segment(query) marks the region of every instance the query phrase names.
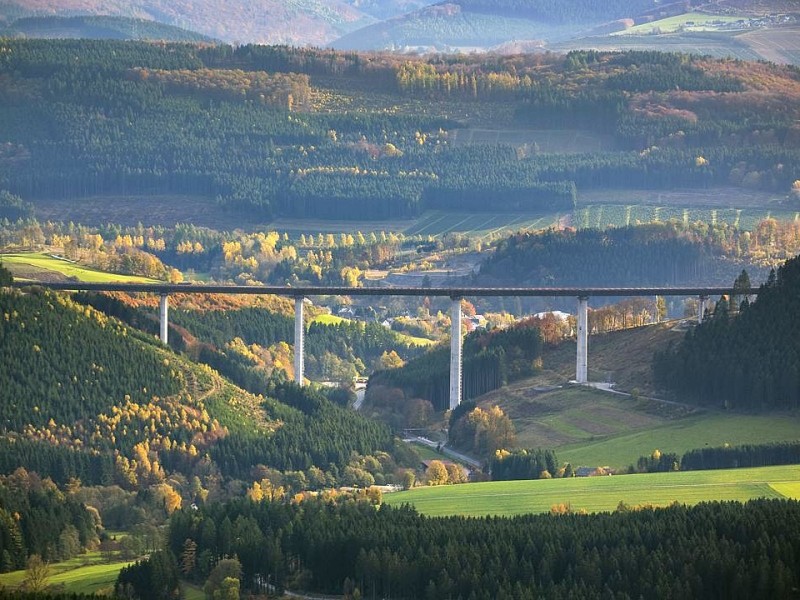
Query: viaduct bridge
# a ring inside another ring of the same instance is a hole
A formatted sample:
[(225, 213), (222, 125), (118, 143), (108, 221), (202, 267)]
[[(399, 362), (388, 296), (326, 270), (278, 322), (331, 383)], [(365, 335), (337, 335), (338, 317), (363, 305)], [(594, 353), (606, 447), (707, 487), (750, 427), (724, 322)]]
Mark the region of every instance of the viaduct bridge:
[(363, 288), (212, 285), (180, 284), (52, 282), (32, 282), (14, 281), (14, 287), (27, 287), (33, 285), (52, 290), (141, 293), (152, 293), (160, 296), (160, 339), (165, 345), (168, 340), (168, 298), (170, 294), (232, 294), (275, 295), (293, 298), (295, 302), (294, 357), (295, 381), (302, 386), (304, 367), (304, 300), (309, 297), (334, 295), (351, 296), (394, 296), (449, 297), (451, 301), (451, 349), (449, 405), (451, 410), (460, 404), (462, 397), (462, 349), (461, 300), (466, 297), (577, 297), (577, 330), (576, 383), (588, 383), (588, 299), (594, 297), (695, 296), (699, 298), (697, 321), (702, 322), (709, 297), (734, 294), (732, 287), (574, 288), (534, 288), (440, 287), (428, 288), (406, 287), (367, 287)]

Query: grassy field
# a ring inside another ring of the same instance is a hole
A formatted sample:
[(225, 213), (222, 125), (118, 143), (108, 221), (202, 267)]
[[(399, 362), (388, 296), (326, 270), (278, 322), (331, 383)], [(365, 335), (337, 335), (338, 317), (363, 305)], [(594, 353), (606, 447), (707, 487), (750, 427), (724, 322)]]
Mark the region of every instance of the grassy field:
[(736, 22), (745, 17), (711, 15), (691, 12), (635, 26), (620, 32), (616, 32), (611, 36), (630, 35), (648, 35), (655, 31), (662, 33), (672, 33), (682, 29), (689, 31), (716, 31), (722, 29), (726, 26)]
[(414, 449), (420, 457), (421, 460), (435, 460), (452, 461), (453, 459), (442, 453), (436, 451), (435, 449), (425, 445), (416, 443), (411, 443)]
[[(401, 332), (395, 332), (396, 337), (400, 342), (410, 346), (429, 346), (437, 343), (436, 341), (425, 338), (412, 336)], [(348, 319), (328, 314), (322, 314), (315, 317), (311, 322), (319, 323), (325, 325), (335, 325), (351, 321)]]
[(567, 444), (557, 449), (559, 459), (573, 464), (590, 466), (605, 465), (621, 467), (635, 463), (638, 457), (651, 454), (656, 447), (663, 452), (673, 452), (680, 455), (691, 449), (721, 446), (725, 444), (735, 445), (790, 441), (797, 441), (800, 437), (800, 418), (793, 415), (776, 414), (756, 415), (704, 412), (648, 428), (631, 432), (619, 432), (604, 439), (591, 439), (575, 444)]
[[(533, 378), (518, 382), (479, 398), (480, 405), (497, 404), (512, 418), (516, 429), (518, 447), (554, 449), (560, 461), (569, 462), (574, 466), (607, 466), (625, 468), (656, 449), (681, 455), (688, 450), (713, 446), (800, 440), (800, 414), (748, 414), (711, 410), (702, 410), (685, 405), (648, 399), (655, 391), (652, 380), (651, 361), (653, 348), (666, 346), (670, 340), (679, 340), (685, 333), (671, 324), (661, 324), (590, 337), (590, 381), (612, 381), (623, 391), (639, 390), (638, 398), (566, 384), (575, 374), (575, 345), (569, 342), (547, 349), (543, 356), (543, 373)], [(565, 387), (547, 391), (546, 386), (560, 385)]]
[(557, 224), (563, 215), (555, 213), (528, 214), (506, 213), (467, 213), (436, 211), (428, 211), (402, 232), (406, 235), (439, 236), (449, 233), (463, 233), (481, 237), (513, 232), (514, 231), (543, 229)]
[(422, 513), (430, 516), (461, 515), (475, 516), (494, 515), (508, 516), (529, 513), (548, 512), (553, 505), (569, 503), (573, 510), (585, 510), (590, 512), (613, 511), (620, 501), (633, 506), (648, 504), (664, 506), (674, 502), (690, 505), (705, 501), (720, 500), (744, 501), (756, 498), (773, 498), (796, 497), (800, 486), (800, 465), (745, 469), (666, 473), (527, 481), (493, 482), (418, 488), (408, 491), (384, 495), (384, 502), (390, 505), (410, 503)]
[(16, 254), (0, 254), (0, 261), (19, 279), (35, 279), (52, 280), (55, 276), (60, 279), (65, 278), (75, 278), (82, 282), (101, 283), (116, 282), (143, 283), (156, 281), (145, 277), (124, 275), (104, 272), (77, 264), (66, 260), (55, 258), (46, 253), (20, 253)]
[(181, 581), (181, 588), (183, 595), (183, 600), (205, 600), (206, 596), (201, 586), (191, 584), (185, 581)]
[[(131, 561), (116, 562), (106, 563), (98, 551), (87, 553), (66, 561), (50, 564), (50, 575), (47, 580), (48, 585), (61, 586), (69, 593), (80, 593), (89, 594), (93, 593), (110, 594), (119, 572), (123, 567), (129, 565)], [(26, 573), (21, 570), (0, 575), (0, 587), (15, 588), (21, 584)]]

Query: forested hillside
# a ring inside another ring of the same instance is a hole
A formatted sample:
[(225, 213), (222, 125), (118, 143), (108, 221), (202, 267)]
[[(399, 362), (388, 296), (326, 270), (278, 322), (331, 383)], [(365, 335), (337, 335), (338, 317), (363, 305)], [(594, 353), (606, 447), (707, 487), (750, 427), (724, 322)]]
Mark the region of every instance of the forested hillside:
[[(674, 505), (665, 509), (620, 510), (612, 514), (582, 515), (534, 515), (509, 519), (425, 518), (407, 507), (397, 509), (385, 506), (378, 510), (366, 503), (329, 503), (319, 500), (295, 505), (238, 503), (174, 515), (169, 528), (169, 549), (180, 556), (187, 539), (194, 541), (198, 553), (237, 555), (241, 563), (243, 588), (258, 591), (258, 582), (268, 580), (281, 588), (295, 582), (302, 567), (306, 586), (318, 592), (372, 595), (389, 598), (568, 598), (641, 597), (722, 598), (788, 598), (798, 583), (798, 506), (797, 502), (757, 501), (746, 504), (712, 503), (689, 507)], [(202, 578), (204, 566), (198, 560), (193, 569)], [(224, 530), (238, 535), (215, 536), (207, 534)]]
[(676, 286), (695, 283), (729, 283), (742, 267), (763, 258), (761, 248), (769, 246), (769, 238), (777, 231), (787, 231), (788, 235), (780, 237), (787, 242), (786, 252), (800, 251), (800, 238), (794, 233), (797, 228), (794, 224), (770, 224), (753, 232), (745, 232), (726, 225), (686, 224), (671, 222), (609, 229), (551, 230), (513, 235), (499, 243), (495, 252), (483, 262), (478, 279), (484, 284), (529, 285), (534, 287), (563, 286)]
[(572, 39), (583, 30), (599, 25), (626, 18), (631, 19), (655, 8), (657, 3), (652, 0), (616, 0), (600, 4), (579, 0), (567, 3), (554, 0), (458, 0), (437, 3), (432, 6), (382, 22), (367, 26), (345, 35), (333, 43), (334, 47), (347, 49), (428, 48), (487, 48), (513, 40), (535, 40), (539, 42)]
[(800, 271), (800, 256), (788, 261), (769, 277), (768, 281), (759, 288), (757, 297), (751, 304), (744, 288), (740, 296), (719, 302), (710, 318), (694, 329), (689, 330), (681, 343), (655, 355), (653, 365), (656, 382), (664, 388), (690, 396), (700, 403), (751, 410), (774, 409), (795, 410), (800, 403)]
[[(532, 373), (538, 368), (543, 341), (536, 319), (521, 322), (509, 328), (489, 331), (475, 331), (465, 338), (463, 349), (463, 395), (465, 400), (473, 398)], [(409, 362), (401, 368), (379, 371), (370, 378), (369, 386), (395, 387), (402, 390), (408, 402), (417, 397), (431, 402), (436, 411), (445, 411), (449, 405), (449, 348), (439, 347)]]
[[(270, 306), (249, 305), (246, 300), (231, 301), (206, 299), (193, 306), (193, 299), (179, 297), (170, 312), (171, 332), (170, 344), (175, 350), (185, 351), (196, 359), (214, 368), (237, 385), (252, 393), (267, 395), (273, 382), (294, 378), (293, 354), (294, 332), (293, 309), (280, 299), (275, 299)], [(377, 323), (342, 320), (337, 323), (311, 322), (307, 327), (305, 338), (305, 375), (314, 380), (337, 382), (349, 388), (355, 378), (369, 373), (378, 366), (380, 357), (387, 352), (393, 352), (404, 360), (422, 354), (422, 348), (411, 344), (397, 333)], [(153, 301), (143, 302), (125, 295), (77, 294), (76, 299), (153, 335), (159, 334)]]
[(210, 369), (192, 364), (167, 350), (150, 337), (94, 309), (50, 293), (0, 292), (2, 310), (0, 380), (3, 430), (0, 439), (0, 473), (12, 473), (20, 464), (63, 485), (73, 477), (88, 485), (116, 485), (132, 490), (166, 486), (175, 498), (192, 500), (203, 489), (224, 497), (223, 483), (238, 480), (240, 486), (264, 480), (273, 485), (278, 495), (344, 483), (354, 484), (394, 478), (397, 463), (390, 453), (405, 461), (402, 448), (396, 447), (388, 428), (332, 403), (324, 394), (261, 377), (263, 396), (255, 396), (230, 384)]
[[(131, 42), (3, 40), (0, 67), (5, 84), (0, 99), (0, 186), (28, 201), (38, 198), (76, 199), (97, 194), (127, 197), (157, 193), (187, 194), (201, 202), (214, 201), (251, 218), (395, 219), (415, 216), (427, 208), (529, 212), (571, 210), (581, 189), (706, 187), (726, 184), (787, 194), (799, 176), (796, 121), (800, 112), (800, 82), (792, 69), (646, 52), (612, 53), (576, 52), (563, 56), (475, 57), (408, 59), (386, 56), (255, 46), (156, 45)], [(529, 147), (453, 144), (451, 132), (465, 124), (461, 119), (491, 123), (494, 114), (503, 114), (507, 126), (530, 128), (580, 128), (612, 135), (622, 151), (575, 155), (543, 154)]]
[(24, 468), (20, 468), (10, 476), (0, 476), (0, 573), (24, 568), (28, 557), (35, 554), (47, 561), (70, 559), (98, 543), (99, 519), (96, 512), (89, 509), (73, 497), (67, 497), (49, 480), (43, 481), (38, 475), (27, 473)]
[(282, 43), (296, 45), (312, 45), (321, 46), (344, 33), (375, 20), (366, 13), (359, 10), (350, 2), (339, 0), (324, 2), (317, 0), (301, 0), (288, 4), (275, 0), (258, 0), (254, 2), (230, 2), (206, 1), (199, 3), (183, 0), (176, 1), (156, 0), (135, 1), (121, 0), (9, 0), (0, 11), (0, 16), (9, 19), (45, 14), (50, 15), (71, 16), (76, 14), (121, 16), (154, 21), (199, 32), (213, 38), (234, 42)]

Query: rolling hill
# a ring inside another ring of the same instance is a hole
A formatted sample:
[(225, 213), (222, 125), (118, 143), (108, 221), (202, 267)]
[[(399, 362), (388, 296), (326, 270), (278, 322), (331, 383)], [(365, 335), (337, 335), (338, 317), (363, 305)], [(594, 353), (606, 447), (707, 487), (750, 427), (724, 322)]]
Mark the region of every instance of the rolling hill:
[[(28, 291), (0, 291), (0, 454), (0, 475), (11, 473), (21, 465), (63, 486), (70, 478), (78, 478), (86, 485), (117, 485), (136, 492), (169, 481), (187, 500), (194, 494), (186, 484), (195, 476), (213, 488), (224, 480), (246, 482), (280, 472), (295, 472), (295, 481), (285, 487), (294, 491), (337, 484), (338, 474), (351, 467), (351, 479), (368, 477), (349, 462), (380, 451), (393, 451), (393, 439), (387, 427), (334, 404), (319, 392), (283, 383), (279, 377), (270, 385), (268, 398), (248, 393), (213, 371), (167, 349), (150, 336), (69, 297), (33, 289)], [(260, 469), (261, 477), (253, 476), (253, 468)], [(370, 474), (366, 485), (375, 482)]]
[(63, 17), (51, 16), (49, 17), (28, 17), (17, 19), (4, 29), (0, 29), (0, 36), (9, 37), (44, 38), (67, 38), (135, 40), (151, 40), (181, 42), (215, 42), (214, 38), (177, 27), (146, 19), (108, 16), (85, 16)]
[(485, 49), (515, 40), (539, 40), (543, 43), (576, 38), (576, 32), (588, 32), (611, 21), (634, 17), (654, 7), (652, 0), (603, 3), (602, 7), (589, 3), (561, 3), (548, 0), (506, 0), (499, 2), (489, 2), (482, 0), (459, 0), (455, 2), (441, 2), (429, 7), (376, 24), (346, 35), (334, 42), (333, 47), (351, 49), (408, 49), (419, 48), (445, 50)]
[[(9, 24), (21, 17), (59, 16), (63, 17), (104, 15), (150, 21), (199, 32), (205, 36), (230, 42), (248, 42), (296, 45), (324, 45), (344, 34), (381, 19), (416, 9), (426, 4), (425, 0), (294, 0), (285, 2), (281, 0), (234, 1), (210, 0), (192, 1), (143, 0), (11, 0), (0, 7), (0, 25), (4, 21)], [(107, 37), (107, 31), (83, 27), (84, 37)], [(28, 30), (33, 37), (52, 37), (40, 27)]]

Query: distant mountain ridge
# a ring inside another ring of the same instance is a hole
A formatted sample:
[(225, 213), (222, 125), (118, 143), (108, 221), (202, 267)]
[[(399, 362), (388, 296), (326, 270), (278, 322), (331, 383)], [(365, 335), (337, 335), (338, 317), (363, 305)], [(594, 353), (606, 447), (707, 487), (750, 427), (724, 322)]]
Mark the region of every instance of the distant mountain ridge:
[(4, 21), (7, 26), (21, 17), (64, 16), (116, 16), (153, 21), (194, 31), (209, 37), (229, 42), (323, 46), (349, 32), (383, 19), (420, 8), (430, 2), (426, 0), (246, 0), (126, 0), (9, 0), (0, 7), (0, 26)]
[(152, 40), (176, 42), (216, 42), (214, 38), (185, 29), (155, 21), (136, 18), (105, 16), (85, 16), (65, 17), (49, 16), (47, 17), (24, 17), (16, 20), (4, 29), (0, 27), (0, 36), (10, 37), (53, 38), (136, 40)]
[[(620, 39), (608, 36), (634, 26), (700, 13), (733, 20), (742, 19), (740, 31), (764, 30), (760, 18), (769, 14), (770, 28), (800, 22), (800, 7), (791, 0), (691, 0), (679, 2), (666, 0), (448, 0), (252, 0), (7, 0), (0, 4), (0, 35), (35, 37), (82, 37), (106, 39), (151, 39), (181, 41), (196, 41), (192, 35), (159, 28), (159, 24), (197, 32), (199, 36), (236, 44), (250, 43), (295, 46), (330, 47), (347, 50), (388, 50), (406, 52), (455, 52), (490, 51), (501, 53), (529, 52), (547, 48), (557, 51), (613, 45)], [(62, 28), (57, 24), (19, 22), (29, 17), (117, 17), (134, 20), (128, 24), (106, 27), (93, 24)], [(661, 35), (639, 36), (633, 41), (641, 46), (658, 49), (665, 41)], [(688, 40), (686, 52), (718, 54), (718, 49), (705, 50)], [(755, 54), (736, 57), (774, 59), (772, 54)], [(776, 61), (795, 63), (794, 54)], [(725, 55), (736, 54), (736, 48)], [(752, 18), (757, 23), (744, 23)]]
[(602, 3), (589, 0), (565, 3), (551, 0), (446, 0), (420, 10), (372, 25), (346, 35), (332, 44), (339, 49), (413, 49), (417, 48), (441, 50), (484, 48), (521, 40), (560, 41), (573, 38), (609, 22), (622, 19), (629, 19), (656, 9), (660, 5), (653, 0), (611, 0)]

